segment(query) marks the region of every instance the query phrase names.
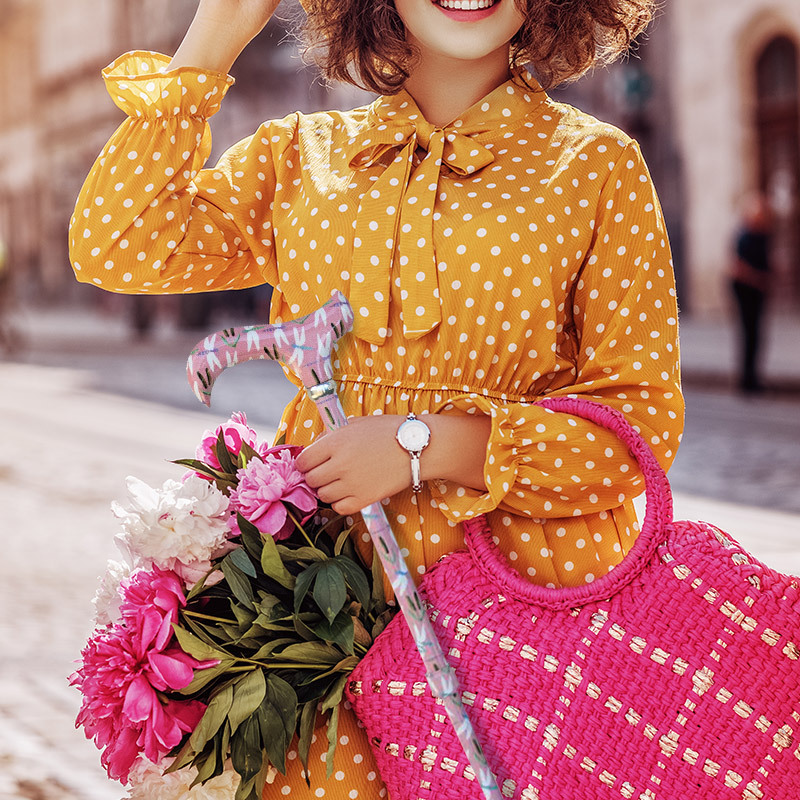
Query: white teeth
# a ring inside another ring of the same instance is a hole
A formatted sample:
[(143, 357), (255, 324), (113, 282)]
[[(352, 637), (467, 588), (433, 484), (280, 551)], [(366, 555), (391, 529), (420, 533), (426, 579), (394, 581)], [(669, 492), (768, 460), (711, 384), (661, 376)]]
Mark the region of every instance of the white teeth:
[(444, 8), (456, 10), (477, 10), (487, 8), (495, 4), (496, 0), (436, 0), (437, 4)]

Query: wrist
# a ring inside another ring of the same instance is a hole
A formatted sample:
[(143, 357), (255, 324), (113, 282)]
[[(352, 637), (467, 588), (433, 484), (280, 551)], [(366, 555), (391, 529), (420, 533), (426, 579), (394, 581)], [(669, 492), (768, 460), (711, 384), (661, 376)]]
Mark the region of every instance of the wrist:
[(420, 457), (421, 480), (447, 480), (469, 488), (485, 491), (484, 467), (491, 430), (491, 418), (482, 414), (425, 414), (420, 418), (427, 424), (431, 431), (430, 443)]
[(197, 14), (167, 69), (176, 69), (182, 67), (189, 67), (226, 74), (230, 73), (233, 64), (252, 38), (249, 32), (242, 30), (234, 23)]

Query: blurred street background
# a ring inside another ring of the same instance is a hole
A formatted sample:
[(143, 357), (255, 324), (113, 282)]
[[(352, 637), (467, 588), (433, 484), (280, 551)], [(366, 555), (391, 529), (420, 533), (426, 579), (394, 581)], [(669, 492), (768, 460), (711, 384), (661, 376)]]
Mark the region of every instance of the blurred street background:
[[(66, 230), (76, 195), (92, 161), (122, 117), (104, 92), (98, 70), (130, 48), (173, 52), (197, 4), (188, 0), (0, 0), (0, 543), (0, 800), (116, 800), (124, 791), (104, 778), (96, 749), (72, 728), (79, 697), (65, 682), (91, 626), (91, 596), (108, 557), (115, 557), (110, 501), (124, 496), (124, 478), (131, 473), (153, 484), (181, 474), (168, 460), (191, 455), (201, 434), (239, 409), (269, 438), (293, 389), (272, 362), (251, 363), (227, 372), (219, 382), (210, 413), (199, 405), (185, 384), (185, 357), (198, 338), (225, 325), (266, 321), (269, 287), (219, 295), (147, 298), (111, 296), (75, 282), (67, 261)], [(800, 4), (795, 0), (667, 0), (657, 22), (629, 60), (552, 94), (619, 125), (639, 140), (660, 193), (675, 255), (687, 413), (684, 439), (670, 477), (676, 496), (676, 518), (705, 519), (726, 530), (771, 567), (800, 575)], [(291, 32), (300, 7), (290, 1), (236, 63), (236, 84), (213, 123), (216, 157), (229, 145), (252, 132), (260, 121), (292, 111), (360, 105), (371, 97), (350, 87), (325, 87), (311, 67), (302, 67)], [(748, 196), (765, 197), (770, 209), (770, 264), (757, 382), (742, 389), (740, 322), (731, 287)]]

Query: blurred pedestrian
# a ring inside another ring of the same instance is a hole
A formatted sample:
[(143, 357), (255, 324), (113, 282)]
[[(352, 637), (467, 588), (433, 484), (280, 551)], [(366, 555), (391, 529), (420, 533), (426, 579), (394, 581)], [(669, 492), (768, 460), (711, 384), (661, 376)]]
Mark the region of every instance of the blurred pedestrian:
[(764, 391), (759, 372), (759, 355), (761, 350), (762, 326), (771, 277), (770, 255), (772, 222), (772, 214), (768, 199), (763, 193), (756, 193), (748, 198), (745, 204), (741, 227), (737, 235), (731, 273), (731, 285), (740, 320), (740, 364), (738, 384), (742, 392), (751, 393)]
[(2, 237), (0, 237), (0, 352), (7, 353), (11, 351), (13, 338), (9, 324), (8, 317), (10, 310), (10, 271), (7, 247)]

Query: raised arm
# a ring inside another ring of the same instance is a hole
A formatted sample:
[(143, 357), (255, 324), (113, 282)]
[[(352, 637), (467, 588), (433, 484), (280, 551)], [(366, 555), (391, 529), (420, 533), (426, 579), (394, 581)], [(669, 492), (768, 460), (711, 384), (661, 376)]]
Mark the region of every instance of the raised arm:
[(169, 65), (169, 70), (184, 67), (193, 67), (204, 70), (228, 73), (236, 59), (246, 46), (265, 26), (281, 0), (200, 0), (196, 14), (182, 42)]
[[(277, 0), (201, 0), (195, 18), (173, 59), (153, 53), (135, 52), (121, 57), (103, 72), (112, 99), (128, 116), (100, 153), (81, 191), (70, 227), (70, 254), (77, 279), (111, 291), (129, 293), (187, 292), (239, 288), (275, 281), (269, 210), (271, 201), (272, 153), (290, 133), (284, 124), (281, 134), (260, 132), (228, 151), (215, 169), (202, 169), (212, 147), (208, 119), (215, 113), (233, 80), (225, 74), (237, 56), (264, 26), (277, 5)], [(239, 164), (249, 156), (258, 165), (262, 192), (246, 198), (241, 194)], [(253, 219), (261, 220), (260, 226), (252, 226)]]

